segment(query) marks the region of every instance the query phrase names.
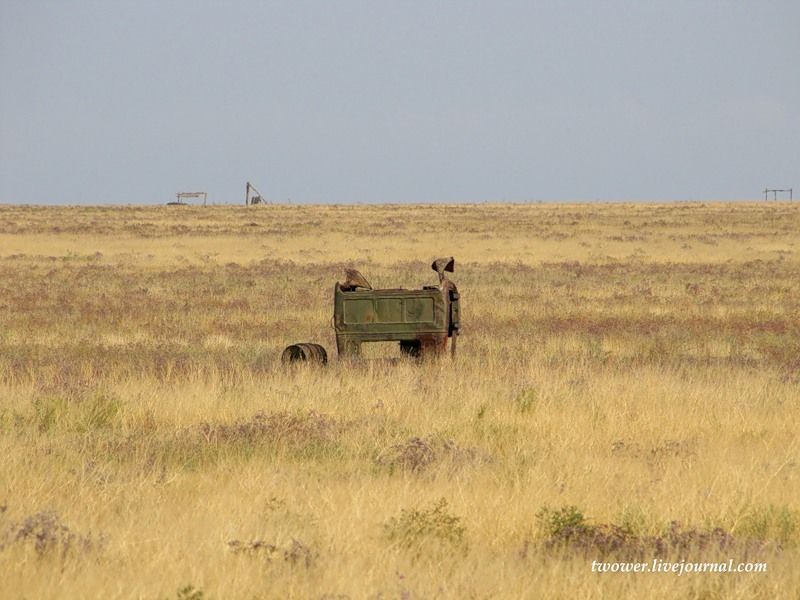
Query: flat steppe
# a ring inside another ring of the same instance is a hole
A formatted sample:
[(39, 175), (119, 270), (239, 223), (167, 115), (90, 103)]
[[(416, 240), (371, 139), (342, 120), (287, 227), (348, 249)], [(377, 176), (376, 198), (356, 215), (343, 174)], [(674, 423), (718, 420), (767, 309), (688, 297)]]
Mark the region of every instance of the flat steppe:
[[(0, 596), (11, 598), (570, 598), (798, 598), (800, 579), (800, 203), (698, 203), (409, 206), (0, 207)], [(390, 345), (375, 344), (363, 362), (338, 362), (331, 325), (333, 287), (347, 266), (359, 269), (377, 287), (415, 287), (436, 282), (432, 258), (456, 257), (455, 280), (463, 296), (463, 331), (455, 360), (413, 362)], [(592, 573), (592, 562), (655, 562), (767, 563), (767, 573)], [(283, 368), (278, 357), (287, 344), (306, 341), (323, 343), (332, 358), (325, 368)]]

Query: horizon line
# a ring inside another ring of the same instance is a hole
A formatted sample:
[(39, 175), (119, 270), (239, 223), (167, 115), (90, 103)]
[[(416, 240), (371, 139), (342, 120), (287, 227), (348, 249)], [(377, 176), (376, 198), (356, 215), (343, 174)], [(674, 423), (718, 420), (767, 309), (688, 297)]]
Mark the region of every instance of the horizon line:
[[(769, 204), (794, 203), (794, 199), (786, 198), (771, 199), (757, 198), (685, 198), (673, 199), (643, 198), (641, 199), (597, 199), (547, 200), (543, 199), (527, 200), (476, 200), (454, 201), (437, 201), (367, 202), (363, 201), (343, 202), (302, 202), (284, 201), (266, 202), (256, 205), (246, 205), (241, 202), (229, 202), (187, 203), (173, 206), (200, 207), (204, 208), (215, 207), (233, 207), (238, 206), (247, 208), (275, 206), (334, 206), (347, 207), (370, 206), (433, 206), (526, 205), (570, 205), (593, 204), (653, 204), (706, 203), (762, 203)], [(41, 202), (0, 202), (0, 206), (5, 207), (89, 208), (94, 207), (118, 208), (133, 207), (151, 208), (171, 206), (166, 202), (156, 203), (133, 203), (129, 202), (109, 203), (63, 203)]]

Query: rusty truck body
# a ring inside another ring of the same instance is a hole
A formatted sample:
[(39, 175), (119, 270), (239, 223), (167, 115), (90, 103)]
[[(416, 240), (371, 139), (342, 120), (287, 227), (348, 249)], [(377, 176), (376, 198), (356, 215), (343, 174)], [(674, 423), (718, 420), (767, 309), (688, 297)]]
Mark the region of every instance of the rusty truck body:
[[(456, 286), (446, 275), (454, 270), (454, 258), (436, 259), (431, 266), (439, 276), (439, 285), (424, 286), (420, 289), (374, 289), (358, 271), (347, 269), (345, 282), (335, 284), (333, 292), (333, 324), (338, 355), (344, 358), (354, 358), (361, 355), (362, 343), (398, 341), (401, 353), (413, 357), (441, 356), (447, 353), (449, 340), (451, 356), (455, 354), (456, 341), (461, 329), (460, 314), (460, 296)], [(283, 362), (307, 361), (327, 363), (327, 352), (319, 344), (296, 344), (285, 348)]]

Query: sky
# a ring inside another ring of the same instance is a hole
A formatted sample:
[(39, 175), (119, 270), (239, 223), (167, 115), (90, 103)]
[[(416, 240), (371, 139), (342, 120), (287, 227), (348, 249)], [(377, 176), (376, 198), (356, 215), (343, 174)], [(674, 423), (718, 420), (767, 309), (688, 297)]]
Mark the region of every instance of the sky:
[(763, 199), (763, 188), (793, 187), (800, 199), (800, 2), (621, 1), (363, 1), (78, 1), (0, 0), (0, 203), (89, 204), (162, 204), (181, 191), (206, 191), (211, 203), (244, 203), (245, 181), (251, 181), (268, 201), (300, 203), (410, 203)]

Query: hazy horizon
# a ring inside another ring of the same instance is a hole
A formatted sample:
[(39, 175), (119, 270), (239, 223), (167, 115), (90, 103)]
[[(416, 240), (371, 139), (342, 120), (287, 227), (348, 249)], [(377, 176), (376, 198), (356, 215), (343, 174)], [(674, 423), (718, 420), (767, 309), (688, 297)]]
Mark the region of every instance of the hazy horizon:
[[(716, 199), (712, 198), (678, 199), (628, 199), (624, 200), (606, 199), (512, 200), (491, 200), (424, 202), (409, 201), (405, 202), (369, 202), (365, 201), (343, 202), (301, 202), (274, 200), (268, 200), (259, 206), (338, 206), (342, 207), (353, 206), (419, 206), (423, 207), (450, 206), (515, 205), (566, 205), (607, 204), (633, 204), (656, 205), (685, 204), (702, 204), (755, 203), (764, 202), (763, 193), (761, 198), (742, 198)], [(145, 202), (118, 202), (96, 203), (90, 202), (76, 203), (34, 202), (0, 202), (0, 206), (23, 206), (35, 208), (63, 207), (88, 208), (145, 207), (164, 206), (175, 201), (175, 197), (163, 201)], [(241, 199), (228, 201), (213, 201), (209, 199), (206, 205), (195, 199), (184, 201), (185, 206), (214, 207), (244, 206), (244, 193)], [(785, 197), (780, 194), (777, 203), (786, 203), (790, 201), (787, 190)], [(767, 204), (775, 204), (771, 193)], [(791, 202), (800, 200), (795, 196)]]
[(269, 202), (285, 204), (371, 204), (731, 201), (763, 199), (764, 187), (800, 189), (800, 37), (800, 4), (781, 1), (751, 5), (685, 2), (652, 5), (627, 2), (372, 3), (274, 2), (84, 2), (70, 3), (8, 0), (0, 4), (0, 204), (152, 205), (170, 202), (179, 191), (206, 191), (210, 204), (243, 204), (245, 181), (251, 181)]

